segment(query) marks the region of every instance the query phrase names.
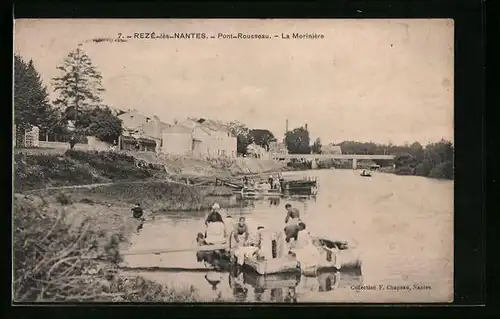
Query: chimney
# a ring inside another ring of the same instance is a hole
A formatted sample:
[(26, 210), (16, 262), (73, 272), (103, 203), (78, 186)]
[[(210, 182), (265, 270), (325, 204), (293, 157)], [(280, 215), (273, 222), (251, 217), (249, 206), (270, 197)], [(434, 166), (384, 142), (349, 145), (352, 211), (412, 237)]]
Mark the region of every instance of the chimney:
[(288, 119), (286, 119), (285, 133), (289, 132), (288, 131)]
[(305, 126), (305, 130), (308, 131), (308, 124), (306, 122)]
[(159, 117), (155, 115), (154, 117), (153, 115), (153, 121), (154, 133), (154, 137), (159, 138), (161, 138), (161, 130), (160, 121)]

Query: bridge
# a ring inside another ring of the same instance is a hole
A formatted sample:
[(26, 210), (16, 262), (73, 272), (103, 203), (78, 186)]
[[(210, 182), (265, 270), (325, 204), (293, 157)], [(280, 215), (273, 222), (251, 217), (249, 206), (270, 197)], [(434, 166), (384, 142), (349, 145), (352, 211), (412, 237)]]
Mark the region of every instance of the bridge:
[(272, 157), (275, 160), (284, 160), (299, 159), (303, 159), (307, 161), (314, 161), (327, 159), (352, 160), (352, 168), (355, 169), (357, 168), (357, 160), (392, 160), (396, 157), (393, 155), (372, 155), (350, 154), (352, 155), (344, 154), (273, 154)]

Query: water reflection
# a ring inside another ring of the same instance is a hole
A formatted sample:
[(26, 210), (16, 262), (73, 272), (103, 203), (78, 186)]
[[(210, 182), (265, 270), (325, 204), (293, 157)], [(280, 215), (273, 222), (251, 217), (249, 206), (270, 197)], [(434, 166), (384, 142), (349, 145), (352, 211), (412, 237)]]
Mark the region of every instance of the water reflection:
[[(205, 275), (205, 280), (210, 286), (215, 295), (216, 300), (222, 300), (223, 290), (228, 289), (235, 302), (265, 302), (288, 303), (296, 303), (300, 301), (297, 295), (300, 290), (302, 293), (313, 292), (326, 292), (345, 287), (350, 285), (361, 284), (361, 273), (349, 272), (351, 273), (345, 273), (333, 270), (326, 270), (318, 272), (313, 277), (306, 277), (298, 273), (290, 273), (267, 275), (260, 275), (252, 271), (248, 271), (239, 267), (226, 272), (218, 272), (212, 271)], [(228, 278), (225, 286), (224, 282), (224, 278)]]
[(279, 206), (280, 204), (280, 198), (278, 197), (276, 198), (270, 198), (269, 201), (269, 206)]

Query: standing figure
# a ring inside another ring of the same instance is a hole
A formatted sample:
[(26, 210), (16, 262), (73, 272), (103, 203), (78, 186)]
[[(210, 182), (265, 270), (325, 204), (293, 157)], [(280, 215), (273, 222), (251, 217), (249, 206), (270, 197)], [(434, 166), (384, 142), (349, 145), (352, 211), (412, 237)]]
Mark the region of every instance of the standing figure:
[(268, 179), (268, 183), (269, 183), (271, 189), (273, 189), (274, 179), (272, 175), (270, 175)]
[(69, 140), (70, 148), (72, 150), (73, 150), (76, 143), (76, 139), (74, 135), (72, 135)]
[(138, 225), (136, 229), (137, 233), (143, 228), (143, 224), (145, 220), (144, 216), (144, 212), (140, 204), (138, 203), (136, 203), (132, 209), (131, 208), (132, 212), (133, 218), (138, 221)]

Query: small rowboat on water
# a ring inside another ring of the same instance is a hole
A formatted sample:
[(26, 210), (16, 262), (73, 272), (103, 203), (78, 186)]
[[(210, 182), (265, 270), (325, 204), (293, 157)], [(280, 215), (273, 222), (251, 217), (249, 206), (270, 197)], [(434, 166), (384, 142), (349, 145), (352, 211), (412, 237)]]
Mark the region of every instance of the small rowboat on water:
[(365, 177), (371, 177), (371, 173), (369, 171), (365, 170), (363, 170), (360, 175), (360, 176)]

